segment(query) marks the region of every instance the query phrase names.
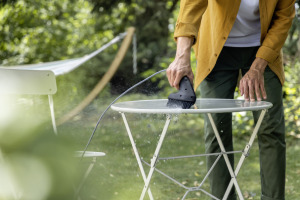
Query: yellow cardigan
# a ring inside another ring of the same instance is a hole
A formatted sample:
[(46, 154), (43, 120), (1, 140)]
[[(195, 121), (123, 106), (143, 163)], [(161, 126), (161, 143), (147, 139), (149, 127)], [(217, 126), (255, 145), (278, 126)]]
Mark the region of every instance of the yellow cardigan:
[[(180, 10), (175, 29), (174, 38), (182, 36), (194, 37), (196, 41), (194, 48), (197, 60), (197, 66), (194, 87), (196, 89), (206, 76), (211, 72), (215, 65), (218, 57), (222, 49), (234, 23), (238, 12), (241, 0), (181, 0), (180, 5)], [(287, 37), (295, 12), (294, 4), (295, 0), (260, 0), (259, 3), (261, 30), (261, 45), (257, 52), (256, 56), (265, 59), (272, 71), (274, 71), (279, 78), (282, 84), (284, 83), (284, 71), (282, 61), (282, 56), (281, 49)]]

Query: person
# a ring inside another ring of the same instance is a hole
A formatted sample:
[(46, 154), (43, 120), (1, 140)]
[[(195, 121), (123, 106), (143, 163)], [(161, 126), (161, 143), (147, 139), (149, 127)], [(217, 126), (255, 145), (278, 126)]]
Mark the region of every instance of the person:
[[(195, 90), (199, 85), (201, 98), (220, 98), (233, 99), (235, 90), (238, 84), (240, 93), (246, 101), (258, 101), (265, 100), (272, 103), (273, 107), (269, 109), (263, 121), (258, 134), (258, 139), (260, 159), (261, 195), (261, 200), (285, 200), (285, 168), (286, 152), (284, 118), (282, 96), (282, 86), (284, 82), (284, 73), (281, 49), (286, 39), (295, 14), (294, 0), (276, 0), (272, 1), (264, 0), (181, 0), (179, 14), (176, 24), (174, 35), (177, 45), (175, 59), (169, 66), (167, 70), (168, 81), (171, 86), (179, 89), (179, 82), (183, 76), (187, 76), (194, 85)], [(222, 157), (209, 177), (212, 194), (221, 200), (231, 179), (223, 158)], [(221, 135), (226, 151), (233, 151), (232, 134), (232, 114), (214, 114), (213, 118)], [(205, 145), (206, 153), (221, 152), (208, 119), (205, 117)], [(190, 54), (193, 45), (197, 61), (197, 66), (195, 74), (195, 82), (190, 62)], [(211, 156), (206, 159), (209, 168), (216, 158)], [(233, 186), (228, 199), (237, 199)], [(259, 113), (253, 112), (254, 122), (258, 120)], [(229, 156), (232, 167), (234, 160), (233, 156)], [(243, 75), (238, 82), (239, 73)]]

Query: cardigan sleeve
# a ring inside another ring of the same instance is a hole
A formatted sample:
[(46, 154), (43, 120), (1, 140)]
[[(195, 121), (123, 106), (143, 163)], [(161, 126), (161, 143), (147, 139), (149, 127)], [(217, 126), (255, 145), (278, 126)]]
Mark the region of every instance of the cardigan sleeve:
[(178, 37), (182, 36), (191, 37), (195, 38), (194, 43), (196, 39), (203, 13), (204, 13), (207, 7), (207, 0), (181, 0), (180, 3), (180, 9), (175, 28), (174, 37), (175, 41)]
[(270, 63), (272, 63), (277, 59), (280, 54), (280, 51), (288, 35), (289, 27), (290, 29), (295, 13), (295, 8), (294, 6), (295, 0), (279, 0), (274, 11), (274, 13), (267, 33), (265, 37), (262, 41), (261, 47), (259, 49), (255, 57), (259, 57), (264, 59)]

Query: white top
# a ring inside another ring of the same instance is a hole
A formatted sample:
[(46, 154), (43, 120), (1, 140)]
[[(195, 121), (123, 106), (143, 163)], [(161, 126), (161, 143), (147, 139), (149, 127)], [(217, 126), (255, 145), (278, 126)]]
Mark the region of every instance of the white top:
[(185, 114), (189, 113), (193, 114), (202, 113), (224, 113), (233, 112), (252, 111), (256, 111), (265, 109), (269, 109), (272, 105), (271, 103), (263, 101), (259, 101), (251, 102), (243, 100), (227, 99), (197, 99), (194, 107), (193, 105), (190, 109), (172, 108), (167, 107), (167, 99), (158, 99), (154, 100), (150, 100), (130, 101), (117, 103), (112, 105), (111, 107), (113, 110), (125, 113), (149, 113), (156, 114), (154, 113), (161, 114)]
[(239, 47), (247, 47), (260, 46), (261, 28), (260, 20), (259, 5), (259, 0), (241, 0), (241, 2), (237, 16), (235, 22), (227, 39), (224, 46)]

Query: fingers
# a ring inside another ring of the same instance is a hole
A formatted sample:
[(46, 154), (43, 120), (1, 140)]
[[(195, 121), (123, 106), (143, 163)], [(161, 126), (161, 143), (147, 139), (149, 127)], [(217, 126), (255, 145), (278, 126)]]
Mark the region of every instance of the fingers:
[[(260, 84), (256, 81), (254, 87), (255, 85), (255, 94), (258, 101), (261, 101)], [(251, 101), (255, 101), (255, 99), (254, 95), (252, 99), (250, 96)]]
[(266, 92), (264, 86), (264, 82), (263, 80), (255, 79), (256, 80), (251, 79), (246, 75), (240, 80), (239, 90), (242, 97), (244, 94), (244, 99), (248, 101), (255, 101), (256, 98), (259, 102), (260, 101), (262, 100), (262, 96), (265, 100), (267, 97)]
[(263, 80), (261, 85), (260, 83), (260, 88), (263, 98), (263, 99), (267, 99), (267, 96), (264, 85), (264, 81)]
[(267, 97), (266, 92), (264, 86), (264, 73), (265, 69), (267, 66), (268, 62), (265, 60), (257, 57), (253, 62), (249, 70), (248, 71), (241, 80), (241, 87), (240, 91), (242, 96), (244, 93), (245, 100), (248, 100), (255, 101), (255, 96), (259, 102), (262, 98), (266, 99)]
[(248, 83), (244, 81), (244, 96), (245, 100), (249, 100), (249, 87)]
[(173, 85), (174, 83), (174, 87), (178, 90), (179, 90), (179, 86), (180, 80), (181, 80), (183, 76), (179, 75), (177, 75), (175, 79)]
[(259, 84), (258, 82), (254, 82), (250, 80), (248, 81), (242, 81), (241, 85), (242, 89), (241, 95), (244, 95), (244, 99), (248, 101), (255, 101), (255, 96), (256, 96), (258, 101), (262, 100), (261, 99), (259, 88)]
[(167, 70), (167, 75), (169, 83), (171, 87), (176, 87), (174, 88), (179, 89), (179, 83), (181, 79), (183, 76), (180, 71), (176, 70), (177, 69), (172, 68), (172, 63), (169, 68)]
[(255, 95), (256, 89), (256, 85), (257, 85), (259, 84), (255, 81), (250, 80), (247, 82), (248, 86), (247, 88), (246, 86), (247, 90), (247, 98), (245, 95), (245, 99), (248, 100), (250, 99), (250, 101), (255, 101)]
[(191, 82), (192, 84), (193, 82), (194, 76), (192, 71), (190, 65), (182, 67), (183, 65), (179, 63), (175, 60), (170, 64), (170, 65), (166, 72), (167, 74), (167, 76), (170, 86), (176, 88), (177, 90), (179, 89), (179, 85), (181, 80), (184, 76), (187, 76)]
[(172, 70), (172, 63), (167, 70), (167, 75), (169, 83), (171, 87), (174, 87), (173, 82), (174, 84), (174, 79), (175, 73), (174, 75), (174, 70)]
[(242, 96), (244, 95), (244, 99), (248, 101), (249, 99), (249, 87), (250, 89), (249, 85), (250, 86), (248, 82), (250, 81), (245, 78), (247, 77), (243, 77), (240, 81), (239, 89), (240, 91), (241, 96)]
[(193, 83), (194, 76), (192, 72), (192, 71), (188, 74), (184, 74), (183, 72), (179, 71), (178, 73), (177, 71), (176, 77), (174, 79), (173, 84), (176, 89), (179, 90), (179, 87), (181, 79), (185, 76), (187, 76), (189, 79), (192, 85)]
[(179, 89), (179, 85), (180, 81), (183, 76), (180, 72), (176, 70), (171, 67), (170, 66), (167, 70), (167, 75), (169, 83), (171, 87), (176, 87), (174, 88)]
[(239, 90), (242, 97), (244, 94), (244, 87), (242, 79), (241, 81), (240, 79)]
[(188, 75), (186, 74), (182, 71), (178, 71), (174, 74), (173, 79), (173, 86), (171, 87), (175, 87), (178, 91), (179, 89), (179, 87), (181, 79), (185, 76), (187, 76), (191, 82), (192, 84), (193, 82), (193, 75)]

